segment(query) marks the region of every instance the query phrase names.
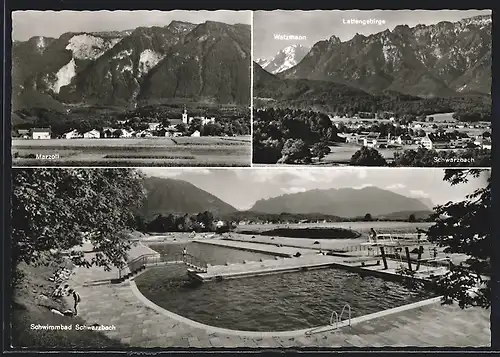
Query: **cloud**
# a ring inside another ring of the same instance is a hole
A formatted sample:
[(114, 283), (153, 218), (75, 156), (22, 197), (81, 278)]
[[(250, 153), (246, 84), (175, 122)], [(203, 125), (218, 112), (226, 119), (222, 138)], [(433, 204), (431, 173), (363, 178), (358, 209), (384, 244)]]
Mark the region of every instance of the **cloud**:
[(421, 190), (410, 190), (409, 192), (411, 196), (418, 197), (422, 197), (427, 198), (431, 196), (427, 193)]
[(406, 188), (406, 185), (399, 183), (395, 183), (397, 184), (393, 184), (385, 187), (385, 189), (392, 190), (397, 190)]
[(282, 191), (287, 194), (291, 194), (296, 193), (303, 192), (307, 191), (307, 189), (303, 187), (290, 187), (284, 188), (286, 187), (282, 188), (281, 187), (281, 192)]

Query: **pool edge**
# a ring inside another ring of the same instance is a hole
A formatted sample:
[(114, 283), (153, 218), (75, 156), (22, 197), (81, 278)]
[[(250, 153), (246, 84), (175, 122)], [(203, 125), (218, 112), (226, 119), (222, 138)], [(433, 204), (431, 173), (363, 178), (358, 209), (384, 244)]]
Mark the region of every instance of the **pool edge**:
[(329, 325), (310, 328), (297, 330), (268, 332), (269, 331), (247, 331), (227, 329), (204, 324), (187, 318), (172, 312), (159, 306), (144, 296), (138, 288), (134, 280), (129, 281), (131, 289), (136, 297), (144, 304), (162, 315), (173, 319), (179, 322), (184, 323), (194, 328), (198, 328), (203, 329), (211, 333), (220, 333), (228, 335), (233, 335), (251, 337), (295, 337), (325, 332), (333, 330), (337, 328), (341, 328), (360, 323), (414, 309), (434, 304), (441, 302), (442, 296), (424, 300), (394, 308), (381, 311), (353, 318), (350, 320), (344, 320), (335, 325)]

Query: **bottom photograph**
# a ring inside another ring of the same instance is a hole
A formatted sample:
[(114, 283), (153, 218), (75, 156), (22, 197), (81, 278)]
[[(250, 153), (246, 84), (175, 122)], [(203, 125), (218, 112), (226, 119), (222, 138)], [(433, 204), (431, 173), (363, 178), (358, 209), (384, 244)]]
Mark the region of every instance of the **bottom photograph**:
[(203, 169), (143, 168), (12, 169), (12, 292), (10, 322), (12, 348), (60, 349), (199, 348), (270, 348), (491, 347), (490, 319), (491, 293), (491, 190), (490, 171), (477, 169), (391, 168), (280, 168)]

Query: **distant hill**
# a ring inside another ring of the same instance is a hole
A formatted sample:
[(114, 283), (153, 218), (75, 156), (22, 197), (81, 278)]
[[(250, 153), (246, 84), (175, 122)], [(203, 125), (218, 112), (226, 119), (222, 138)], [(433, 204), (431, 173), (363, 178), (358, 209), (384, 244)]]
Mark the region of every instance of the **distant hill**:
[(144, 183), (147, 193), (147, 197), (141, 208), (141, 212), (144, 216), (149, 217), (159, 214), (192, 214), (209, 211), (216, 215), (228, 214), (237, 211), (237, 209), (209, 193), (185, 181), (174, 179), (151, 177), (147, 177)]
[(340, 79), (333, 81), (295, 77), (291, 76), (284, 79), (282, 73), (275, 75), (263, 69), (257, 62), (253, 66), (254, 80), (254, 108), (260, 109), (269, 107), (311, 110), (352, 115), (360, 111), (372, 111), (374, 107), (381, 111), (392, 111), (402, 114), (408, 113), (413, 114), (428, 114), (465, 111), (469, 113), (479, 113), (488, 120), (491, 113), (491, 96), (475, 92), (459, 93), (445, 97), (423, 98), (406, 94), (390, 89), (374, 94), (354, 86), (351, 82)]
[(313, 213), (345, 217), (358, 217), (363, 216), (368, 213), (375, 217), (383, 215), (387, 215), (396, 212), (405, 212), (409, 211), (416, 212), (430, 210), (427, 206), (418, 199), (408, 197), (386, 190), (375, 187), (366, 187), (361, 189), (345, 188), (339, 189), (311, 190), (304, 192), (284, 195), (272, 198), (257, 201), (250, 211), (275, 214), (283, 212), (309, 214)]

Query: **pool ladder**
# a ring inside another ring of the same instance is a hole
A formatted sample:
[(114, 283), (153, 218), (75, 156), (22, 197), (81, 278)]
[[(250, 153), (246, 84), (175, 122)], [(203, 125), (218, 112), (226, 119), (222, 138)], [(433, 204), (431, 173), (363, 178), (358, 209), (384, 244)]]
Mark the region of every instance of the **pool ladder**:
[[(349, 304), (345, 304), (342, 309), (340, 315), (335, 311), (332, 312), (329, 325), (334, 326), (333, 330), (338, 330), (339, 326), (339, 325), (342, 321), (342, 319), (343, 315), (347, 308), (348, 316), (348, 326), (351, 326), (351, 308)], [(324, 329), (324, 328), (325, 327), (322, 326), (315, 328), (306, 332), (306, 335), (310, 335)], [(324, 332), (327, 330), (323, 331)]]

